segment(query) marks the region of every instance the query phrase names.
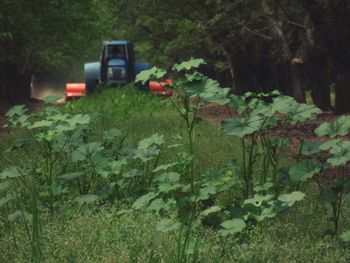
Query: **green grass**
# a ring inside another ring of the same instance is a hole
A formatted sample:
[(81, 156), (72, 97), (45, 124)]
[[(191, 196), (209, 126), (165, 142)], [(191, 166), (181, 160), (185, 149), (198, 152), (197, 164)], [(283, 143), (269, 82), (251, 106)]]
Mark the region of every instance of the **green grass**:
[[(155, 223), (160, 220), (159, 216), (143, 211), (117, 217), (117, 208), (102, 208), (97, 211), (92, 211), (86, 208), (82, 210), (72, 209), (53, 218), (48, 216), (44, 218), (45, 224), (43, 230), (44, 262), (82, 262), (86, 263), (101, 262), (131, 262), (147, 262), (151, 263), (162, 262), (173, 262), (173, 256), (176, 252), (178, 232), (163, 233), (157, 232), (154, 228)], [(316, 197), (311, 194), (305, 201), (288, 212), (273, 220), (265, 222), (262, 226), (246, 232), (238, 239), (233, 237), (222, 238), (214, 230), (201, 228), (192, 234), (192, 237), (199, 237), (201, 250), (199, 262), (331, 262), (350, 262), (350, 248), (342, 245), (335, 239), (324, 234), (323, 229), (327, 227), (325, 218), (322, 214), (322, 206), (314, 206)], [(0, 262), (26, 262), (29, 257), (28, 243), (24, 236), (24, 229), (18, 227), (16, 233), (17, 246), (12, 245), (14, 241), (11, 236), (1, 240), (0, 255)]]
[[(136, 91), (130, 86), (119, 89), (110, 88), (98, 94), (94, 94), (70, 103), (66, 106), (68, 111), (79, 112), (96, 112), (100, 114), (100, 120), (93, 127), (95, 133), (100, 134), (105, 130), (114, 127), (122, 130), (127, 135), (126, 142), (129, 145), (134, 145), (142, 139), (150, 136), (155, 133), (164, 134), (167, 145), (182, 143), (184, 147), (174, 150), (165, 150), (164, 153), (170, 161), (176, 152), (185, 150), (187, 142), (184, 138), (179, 141), (172, 138), (176, 135), (180, 135), (186, 137), (185, 123), (179, 116), (167, 98), (158, 97), (152, 96), (147, 93)], [(226, 135), (216, 127), (210, 125), (208, 121), (202, 121), (199, 126), (196, 132), (197, 136), (196, 149), (198, 167), (209, 166), (216, 166), (226, 164), (228, 160), (239, 158), (239, 140), (234, 137)]]
[[(60, 213), (53, 215), (42, 214), (43, 262), (116, 262), (120, 263), (125, 262), (173, 262), (176, 251), (179, 232), (175, 231), (164, 234), (156, 231), (154, 227), (161, 217), (146, 211), (140, 211), (119, 216), (120, 204), (109, 207), (85, 207), (79, 209), (66, 204)], [(317, 201), (317, 189), (309, 187), (306, 199), (274, 219), (265, 221), (259, 226), (243, 233), (238, 237), (221, 238), (214, 229), (201, 227), (192, 233), (193, 238), (198, 237), (200, 242), (200, 262), (350, 262), (350, 248), (337, 239), (326, 234), (326, 230), (332, 228), (326, 223), (329, 213), (325, 214), (322, 205)], [(186, 139), (176, 140), (172, 136), (186, 133), (184, 124), (167, 99), (154, 97), (144, 93), (137, 92), (130, 87), (122, 89), (110, 89), (67, 104), (64, 110), (75, 112), (99, 112), (100, 118), (92, 127), (96, 140), (104, 130), (114, 127), (121, 129), (127, 136), (126, 145), (135, 145), (138, 141), (155, 133), (164, 134), (167, 145), (182, 143), (182, 147), (164, 150), (162, 162), (166, 163), (172, 160), (178, 151), (183, 151), (186, 146)], [(196, 131), (197, 136), (196, 151), (196, 164), (198, 173), (210, 167), (219, 167), (225, 165), (231, 158), (239, 158), (240, 150), (239, 142), (236, 138), (224, 135), (222, 131), (203, 120)], [(30, 262), (30, 245), (22, 225), (16, 224), (12, 236), (9, 229), (0, 224), (0, 262)], [(0, 146), (1, 152), (11, 145), (13, 141), (23, 136), (23, 132), (16, 131), (1, 137)], [(8, 158), (15, 162), (21, 162), (21, 158), (9, 154)], [(9, 162), (1, 157), (0, 168), (5, 167)], [(349, 206), (343, 212), (343, 218), (350, 214)], [(36, 155), (35, 145), (28, 145), (29, 149)], [(342, 225), (343, 229), (350, 229), (350, 225)]]

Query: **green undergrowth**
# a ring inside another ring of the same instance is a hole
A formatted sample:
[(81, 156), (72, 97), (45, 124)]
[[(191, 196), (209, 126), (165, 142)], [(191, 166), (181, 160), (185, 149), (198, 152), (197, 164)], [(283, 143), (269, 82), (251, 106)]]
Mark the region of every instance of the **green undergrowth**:
[[(92, 127), (93, 132), (99, 136), (103, 131), (113, 127), (122, 130), (126, 137), (125, 142), (128, 146), (137, 144), (139, 141), (156, 133), (164, 135), (166, 144), (170, 145), (177, 144), (186, 144), (185, 136), (186, 132), (185, 124), (179, 117), (177, 113), (173, 108), (168, 98), (153, 96), (143, 91), (136, 90), (131, 84), (121, 88), (108, 88), (99, 92), (81, 99), (70, 102), (66, 105), (66, 111), (74, 113), (99, 113), (99, 120)], [(207, 120), (202, 120), (196, 130), (196, 134), (197, 140), (196, 147), (198, 162), (198, 167), (207, 167), (226, 164), (228, 160), (235, 158), (239, 158), (239, 141), (225, 135), (223, 131), (213, 126)], [(171, 156), (181, 149), (168, 150), (166, 148), (163, 154), (167, 157), (163, 161), (171, 160), (174, 156)]]
[[(80, 210), (72, 208), (54, 217), (46, 215), (43, 219), (45, 223), (43, 229), (43, 262), (51, 263), (58, 262), (77, 262), (92, 263), (96, 262), (107, 263), (111, 262), (126, 263), (147, 263), (174, 262), (179, 236), (179, 231), (173, 231), (162, 233), (155, 230), (154, 225), (161, 220), (161, 217), (147, 211), (139, 211), (118, 216), (119, 209), (102, 207), (96, 210), (86, 207)], [(349, 262), (350, 256), (350, 249), (339, 245), (339, 242), (326, 234), (322, 230), (326, 225), (326, 219), (322, 215), (322, 207), (314, 205), (317, 197), (311, 194), (308, 198), (287, 213), (283, 214), (277, 219), (266, 223), (261, 227), (243, 233), (239, 238), (231, 236), (225, 237), (219, 236), (214, 229), (201, 227), (196, 231), (191, 233), (191, 237), (199, 238), (199, 245), (200, 249), (198, 262), (222, 263), (242, 262)], [(29, 244), (25, 236), (25, 229), (19, 226), (16, 230), (16, 239), (5, 234), (6, 239), (1, 238), (0, 255), (0, 262), (28, 262), (30, 255), (28, 248)], [(191, 247), (186, 253), (192, 253)]]
[[(350, 131), (350, 118), (342, 117), (334, 123), (323, 123), (314, 132), (319, 136), (328, 136), (335, 139), (328, 142), (301, 142), (296, 153), (289, 151), (288, 125), (296, 125), (317, 117), (321, 110), (312, 105), (299, 104), (294, 99), (277, 93), (233, 95), (216, 81), (195, 71), (204, 61), (200, 59), (193, 59), (172, 67), (179, 77), (171, 84), (177, 95), (169, 98), (156, 97), (137, 90), (130, 85), (120, 88), (106, 88), (84, 98), (69, 102), (61, 107), (54, 105), (28, 116), (25, 106), (16, 106), (8, 112), (9, 127), (15, 128), (0, 142), (0, 151), (4, 153), (0, 163), (0, 262), (164, 262), (168, 263), (207, 262), (348, 262), (350, 258), (349, 243), (349, 219), (350, 183), (347, 179), (345, 165), (350, 159), (350, 142), (337, 139)], [(197, 110), (212, 102), (236, 108), (241, 117), (225, 119), (220, 129), (201, 119)], [(144, 83), (153, 78), (160, 79), (167, 74), (165, 70), (153, 68), (138, 75), (137, 81)], [(331, 183), (320, 182), (318, 175), (332, 168), (339, 174)], [(282, 136), (274, 136), (269, 132), (277, 128), (282, 132)], [(330, 150), (324, 163), (325, 150)]]

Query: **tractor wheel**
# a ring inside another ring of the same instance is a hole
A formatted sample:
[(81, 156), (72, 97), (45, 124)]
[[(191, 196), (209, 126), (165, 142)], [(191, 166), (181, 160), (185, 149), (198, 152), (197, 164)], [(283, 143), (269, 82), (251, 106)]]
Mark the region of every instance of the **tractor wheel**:
[(87, 94), (91, 94), (95, 91), (96, 87), (96, 83), (92, 82), (87, 82), (86, 84), (86, 88)]

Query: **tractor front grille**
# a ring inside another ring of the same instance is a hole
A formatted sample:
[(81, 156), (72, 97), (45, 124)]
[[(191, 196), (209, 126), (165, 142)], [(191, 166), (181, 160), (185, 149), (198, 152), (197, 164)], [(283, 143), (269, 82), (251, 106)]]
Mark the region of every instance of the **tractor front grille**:
[(125, 74), (125, 68), (109, 68), (108, 72), (108, 76), (110, 80), (120, 80), (125, 78), (126, 77)]

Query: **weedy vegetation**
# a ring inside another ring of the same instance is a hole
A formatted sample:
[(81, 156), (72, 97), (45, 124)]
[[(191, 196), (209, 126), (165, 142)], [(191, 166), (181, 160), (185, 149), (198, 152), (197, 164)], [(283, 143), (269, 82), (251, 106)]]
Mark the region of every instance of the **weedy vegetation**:
[[(350, 130), (350, 117), (342, 117), (333, 123), (323, 123), (314, 131), (321, 140), (301, 141), (297, 152), (290, 151), (291, 139), (287, 136), (290, 128), (316, 118), (321, 111), (313, 105), (299, 104), (292, 98), (278, 93), (233, 95), (228, 88), (221, 88), (218, 82), (198, 72), (198, 68), (205, 63), (202, 59), (192, 59), (173, 66), (170, 72), (155, 67), (138, 75), (136, 82), (143, 84), (150, 80), (160, 80), (170, 73), (177, 76), (171, 85), (176, 95), (168, 99), (154, 98), (129, 86), (119, 89), (108, 89), (77, 101), (70, 102), (63, 107), (50, 104), (54, 98), (47, 98), (48, 106), (34, 114), (28, 115), (25, 106), (16, 106), (7, 113), (9, 128), (20, 130), (21, 137), (0, 145), (5, 150), (0, 164), (0, 196), (1, 262), (114, 262), (309, 262), (347, 262), (350, 258), (350, 222), (348, 218), (350, 198), (350, 179), (347, 166), (350, 159), (350, 142), (342, 139)], [(200, 118), (199, 110), (212, 102), (236, 110), (238, 114), (224, 121), (220, 130)], [(329, 170), (338, 172), (334, 178), (323, 180)]]

